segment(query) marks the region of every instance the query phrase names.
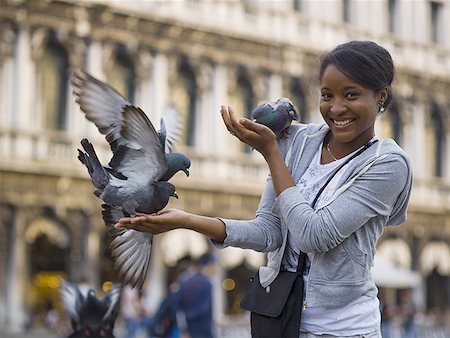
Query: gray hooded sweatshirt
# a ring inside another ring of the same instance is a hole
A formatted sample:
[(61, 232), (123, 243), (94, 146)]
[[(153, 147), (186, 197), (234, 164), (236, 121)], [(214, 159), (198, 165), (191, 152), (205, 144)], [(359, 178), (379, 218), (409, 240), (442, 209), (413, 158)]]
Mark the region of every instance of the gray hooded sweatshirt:
[[(347, 164), (338, 183), (336, 191), (329, 201), (315, 210), (307, 203), (298, 187), (294, 186), (283, 191), (277, 198), (273, 186), (271, 177), (269, 176), (254, 220), (242, 220), (220, 219), (225, 223), (227, 237), (221, 247), (234, 246), (268, 253), (267, 265), (259, 269), (261, 286), (266, 287), (275, 279), (279, 272), (289, 229), (301, 251), (315, 253), (309, 272), (309, 282), (305, 300), (306, 306), (321, 307), (336, 307), (343, 306), (363, 295), (376, 297), (377, 291), (371, 272), (377, 241), (386, 225), (398, 225), (406, 221), (406, 213), (412, 185), (412, 171), (407, 154), (391, 139), (384, 139), (374, 144)], [(295, 182), (304, 174), (329, 129), (328, 125), (304, 124), (291, 125), (289, 136), (279, 141), (279, 147)]]

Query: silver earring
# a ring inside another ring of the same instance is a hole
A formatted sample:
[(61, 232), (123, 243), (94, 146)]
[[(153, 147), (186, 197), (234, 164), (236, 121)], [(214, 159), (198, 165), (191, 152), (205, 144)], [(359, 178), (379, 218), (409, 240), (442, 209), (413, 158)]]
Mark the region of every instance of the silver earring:
[(382, 105), (379, 109), (379, 112), (382, 113), (385, 111), (384, 105), (383, 107)]

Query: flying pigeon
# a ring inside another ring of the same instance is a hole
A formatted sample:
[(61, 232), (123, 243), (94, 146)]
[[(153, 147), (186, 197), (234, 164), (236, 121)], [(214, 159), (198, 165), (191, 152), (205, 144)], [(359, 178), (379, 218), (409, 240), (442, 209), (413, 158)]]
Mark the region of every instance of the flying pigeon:
[(149, 233), (144, 233), (133, 230), (115, 229), (113, 225), (117, 223), (120, 218), (133, 216), (137, 213), (155, 213), (166, 206), (170, 197), (177, 197), (174, 186), (167, 182), (174, 174), (181, 170), (189, 176), (190, 159), (185, 154), (173, 152), (173, 148), (181, 132), (178, 112), (171, 107), (167, 108), (161, 120), (161, 129), (157, 132), (144, 112), (139, 108), (132, 105), (112, 87), (83, 72), (76, 72), (72, 81), (76, 100), (88, 120), (92, 121), (110, 144), (113, 156), (108, 166), (102, 166), (92, 145), (85, 138), (81, 143), (84, 151), (79, 150), (79, 159), (87, 168), (96, 189), (95, 194), (104, 201), (102, 214), (109, 233), (115, 236), (110, 247), (119, 276), (125, 283), (142, 288), (149, 266), (153, 236)]
[[(75, 71), (72, 78), (73, 93), (76, 101), (87, 119), (95, 124), (101, 133), (104, 134), (113, 152), (118, 146), (124, 142), (121, 133), (123, 125), (123, 107), (133, 105), (130, 102), (111, 86), (82, 71)], [(182, 132), (182, 128), (179, 113), (174, 107), (169, 105), (164, 111), (160, 123), (160, 128), (158, 135), (163, 146), (168, 166), (167, 171), (162, 179), (168, 181), (173, 175), (179, 171), (183, 171), (188, 176), (191, 163), (190, 159), (184, 154), (178, 152), (174, 152), (174, 145), (178, 142)]]
[(251, 118), (256, 122), (265, 125), (271, 129), (278, 137), (284, 137), (288, 133), (288, 129), (291, 124), (293, 120), (299, 120), (299, 116), (292, 103), (289, 99), (285, 98), (281, 98), (276, 101), (269, 103), (264, 103), (258, 106), (253, 110), (251, 114)]
[[(167, 204), (170, 197), (178, 198), (174, 185), (161, 179), (167, 171), (167, 162), (159, 136), (151, 123), (143, 111), (133, 106), (125, 106), (123, 110), (123, 124), (121, 130), (120, 144), (116, 147), (108, 167), (102, 165), (97, 156), (94, 147), (86, 138), (80, 142), (84, 150), (78, 150), (79, 154), (78, 158), (86, 167), (96, 189), (94, 194), (105, 203), (103, 215), (109, 211), (114, 211), (118, 218), (114, 222), (124, 216), (134, 216), (138, 213), (152, 214), (164, 208)], [(111, 249), (120, 278), (126, 283), (142, 288), (149, 267), (151, 246), (153, 237), (151, 234), (143, 233), (132, 230), (120, 230), (114, 233), (112, 224), (104, 217), (106, 225), (110, 227), (110, 232), (117, 236), (112, 242)]]
[(108, 293), (102, 298), (98, 298), (92, 289), (84, 295), (76, 285), (65, 280), (61, 280), (60, 295), (63, 306), (70, 316), (72, 328), (73, 332), (68, 337), (114, 337), (113, 332), (115, 321), (119, 312), (120, 297), (122, 288), (122, 285), (114, 285)]

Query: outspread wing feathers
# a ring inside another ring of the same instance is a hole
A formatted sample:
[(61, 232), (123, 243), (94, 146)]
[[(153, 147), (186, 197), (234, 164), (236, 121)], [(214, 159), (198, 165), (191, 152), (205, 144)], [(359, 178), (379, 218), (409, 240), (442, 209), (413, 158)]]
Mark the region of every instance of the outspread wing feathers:
[[(132, 216), (137, 212), (156, 212), (165, 206), (170, 196), (177, 197), (174, 186), (166, 181), (181, 169), (188, 175), (190, 160), (183, 154), (173, 153), (175, 143), (179, 141), (182, 131), (179, 112), (171, 106), (164, 111), (161, 121), (161, 128), (158, 133), (146, 114), (138, 107), (134, 106), (114, 88), (83, 71), (76, 71), (72, 77), (73, 93), (86, 119), (94, 123), (109, 143), (113, 154), (108, 166), (102, 166), (92, 145), (86, 139), (82, 140), (83, 151), (79, 150), (79, 159), (87, 168), (96, 189), (95, 194), (104, 201), (102, 215), (109, 234), (115, 236), (110, 246), (116, 269), (122, 281), (135, 287), (142, 287), (146, 277), (149, 267), (153, 237), (151, 234), (125, 229), (118, 230), (113, 227), (124, 216)], [(170, 169), (168, 164), (170, 158)]]
[(162, 143), (164, 145), (165, 153), (170, 153), (174, 151), (174, 145), (179, 142), (183, 131), (181, 120), (181, 116), (179, 112), (174, 107), (169, 105), (165, 109), (161, 119), (159, 132)]
[(133, 230), (129, 230), (117, 237), (111, 242), (110, 249), (115, 260), (115, 264), (121, 278), (128, 284), (141, 288), (147, 274), (149, 266), (151, 252), (151, 248), (153, 239), (153, 235), (147, 233), (143, 233)]
[(105, 83), (98, 80), (86, 72), (76, 71), (72, 77), (73, 93), (75, 97), (75, 101), (79, 104), (80, 108), (84, 113), (86, 118), (95, 124), (101, 133), (104, 134), (113, 151), (121, 144), (121, 140), (122, 118), (121, 118), (123, 106), (132, 104), (113, 88)]
[(69, 337), (78, 337), (97, 336), (101, 333), (102, 336), (113, 337), (113, 330), (116, 318), (119, 312), (119, 307), (122, 288), (122, 285), (116, 284), (109, 290), (103, 298), (98, 298), (92, 289), (88, 291), (85, 296), (81, 293), (77, 285), (71, 283), (61, 278), (60, 296), (63, 306), (70, 316), (73, 332)]
[(61, 279), (61, 286), (59, 290), (60, 294), (60, 298), (64, 308), (69, 314), (71, 318), (73, 323), (77, 325), (74, 329), (81, 329), (81, 320), (80, 315), (84, 298), (84, 297), (79, 290), (77, 286), (65, 280)]

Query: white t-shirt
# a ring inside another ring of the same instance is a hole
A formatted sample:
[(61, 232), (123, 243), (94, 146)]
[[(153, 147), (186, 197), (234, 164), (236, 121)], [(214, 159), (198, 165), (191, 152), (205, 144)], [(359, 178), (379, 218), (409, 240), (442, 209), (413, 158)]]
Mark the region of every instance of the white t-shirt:
[[(300, 330), (320, 335), (327, 334), (341, 336), (348, 336), (373, 332), (379, 329), (380, 320), (379, 301), (377, 297), (371, 297), (364, 295), (343, 307), (335, 308), (307, 307), (302, 313), (301, 325)], [(297, 183), (306, 201), (311, 205), (313, 201), (320, 189), (337, 167), (343, 163), (359, 149), (343, 158), (328, 164), (320, 164), (321, 157), (322, 143), (306, 171)], [(282, 270), (295, 271), (297, 266), (298, 258), (300, 250), (294, 241), (289, 231), (288, 236), (286, 249), (282, 264)], [(338, 171), (323, 191), (318, 200), (316, 206), (319, 207), (328, 202), (336, 190), (338, 181), (348, 166), (344, 166), (341, 170)], [(307, 254), (307, 261), (306, 266), (308, 267), (314, 259), (314, 251)], [(304, 287), (305, 293), (308, 286), (308, 274), (304, 274)]]

